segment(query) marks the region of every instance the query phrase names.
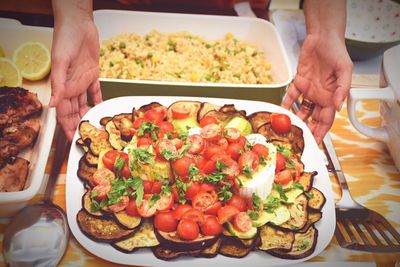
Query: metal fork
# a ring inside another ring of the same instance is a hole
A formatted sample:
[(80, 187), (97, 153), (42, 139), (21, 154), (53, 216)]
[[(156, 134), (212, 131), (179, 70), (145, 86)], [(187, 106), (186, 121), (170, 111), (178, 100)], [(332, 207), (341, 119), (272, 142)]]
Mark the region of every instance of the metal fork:
[(349, 188), (335, 151), (329, 132), (324, 138), (323, 143), (328, 153), (332, 163), (342, 191), (342, 197), (336, 204), (336, 224), (335, 235), (338, 242), (341, 247), (356, 250), (375, 252), (400, 252), (400, 235), (392, 225), (380, 214), (361, 205), (354, 200), (349, 192)]

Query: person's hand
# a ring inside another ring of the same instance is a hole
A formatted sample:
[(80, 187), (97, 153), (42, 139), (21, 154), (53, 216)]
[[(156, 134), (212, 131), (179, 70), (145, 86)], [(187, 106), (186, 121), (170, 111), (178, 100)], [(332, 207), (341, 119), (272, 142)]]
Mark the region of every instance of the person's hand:
[(304, 41), (299, 59), (296, 75), (294, 81), (289, 88), (281, 106), (289, 109), (295, 100), (300, 96), (315, 103), (315, 107), (311, 110), (302, 106), (297, 114), (302, 120), (306, 120), (311, 117), (308, 125), (318, 144), (320, 143), (332, 125), (335, 117), (335, 112), (341, 110), (343, 102), (348, 94), (351, 84), (352, 66), (352, 62), (348, 54), (343, 40), (334, 35), (330, 36), (322, 36), (309, 34)]
[(86, 12), (77, 12), (73, 15), (65, 16), (57, 16), (53, 35), (52, 56), (52, 68), (51, 75), (52, 97), (50, 102), (50, 106), (56, 107), (58, 121), (61, 125), (68, 139), (72, 140), (76, 128), (79, 122), (88, 109), (87, 102), (87, 91), (95, 104), (101, 103), (102, 99), (98, 77), (99, 75), (99, 40), (97, 30), (91, 15)]

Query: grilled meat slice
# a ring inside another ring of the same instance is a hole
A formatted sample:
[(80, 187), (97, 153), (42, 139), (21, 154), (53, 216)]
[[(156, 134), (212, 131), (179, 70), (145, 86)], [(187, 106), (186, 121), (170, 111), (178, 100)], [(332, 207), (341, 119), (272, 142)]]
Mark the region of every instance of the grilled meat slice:
[(7, 163), (4, 167), (0, 169), (0, 192), (12, 192), (21, 191), (24, 187), (27, 178), (29, 166), (29, 161), (22, 158), (17, 157), (13, 163)]
[(2, 139), (0, 139), (0, 168), (1, 168), (14, 157), (15, 157), (19, 154), (19, 150), (17, 146), (14, 144), (6, 140)]
[(39, 132), (40, 128), (40, 123), (39, 119), (34, 118), (32, 119), (26, 120), (20, 123), (13, 123), (9, 126), (4, 129), (2, 133), (2, 138), (14, 144), (21, 150), (34, 144)]

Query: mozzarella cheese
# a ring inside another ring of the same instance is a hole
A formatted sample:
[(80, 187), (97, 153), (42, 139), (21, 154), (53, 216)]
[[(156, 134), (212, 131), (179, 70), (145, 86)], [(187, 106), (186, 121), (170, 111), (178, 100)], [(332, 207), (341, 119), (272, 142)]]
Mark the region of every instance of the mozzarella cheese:
[(247, 198), (251, 197), (253, 193), (257, 194), (262, 200), (266, 199), (270, 193), (272, 189), (272, 185), (274, 181), (276, 164), (276, 154), (277, 152), (275, 146), (272, 144), (267, 142), (265, 137), (260, 134), (251, 134), (246, 137), (251, 145), (260, 144), (265, 145), (268, 149), (268, 157), (265, 161), (265, 165), (260, 164), (257, 171), (249, 178), (242, 174), (238, 177), (242, 184), (242, 185), (239, 191), (240, 195)]

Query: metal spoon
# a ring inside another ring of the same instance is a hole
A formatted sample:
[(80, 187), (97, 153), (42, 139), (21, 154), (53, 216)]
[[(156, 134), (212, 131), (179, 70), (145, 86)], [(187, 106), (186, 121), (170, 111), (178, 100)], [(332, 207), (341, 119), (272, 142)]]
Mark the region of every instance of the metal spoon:
[(42, 202), (31, 206), (27, 206), (12, 218), (4, 233), (3, 242), (3, 252), (5, 261), (10, 267), (19, 266), (17, 267), (40, 266), (56, 266), (61, 259), (67, 247), (69, 236), (69, 230), (65, 213), (59, 206), (53, 204), (51, 200), (59, 172), (66, 155), (68, 143), (62, 130), (60, 128), (57, 137), (57, 142), (55, 152), (54, 160), (45, 193), (44, 198)]

